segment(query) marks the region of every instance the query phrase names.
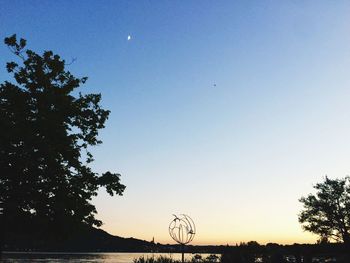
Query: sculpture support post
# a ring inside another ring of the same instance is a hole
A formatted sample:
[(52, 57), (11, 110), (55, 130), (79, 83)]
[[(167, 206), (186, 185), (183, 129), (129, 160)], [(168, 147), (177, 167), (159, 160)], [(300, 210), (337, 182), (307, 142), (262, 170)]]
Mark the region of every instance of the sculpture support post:
[(186, 245), (182, 244), (181, 246), (182, 252), (182, 263), (184, 263), (184, 246)]

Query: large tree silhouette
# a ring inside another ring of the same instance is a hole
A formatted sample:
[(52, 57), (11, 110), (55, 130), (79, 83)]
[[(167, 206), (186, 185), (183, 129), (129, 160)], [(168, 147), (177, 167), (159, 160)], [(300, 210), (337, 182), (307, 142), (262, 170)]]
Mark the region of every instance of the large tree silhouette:
[(18, 41), (14, 35), (5, 39), (5, 43), (16, 57), (17, 62), (7, 62), (7, 71), (13, 75), (13, 83), (6, 81), (0, 85), (0, 202), (3, 206), (2, 225), (4, 230), (18, 231), (33, 231), (55, 236), (66, 234), (82, 226), (99, 226), (103, 223), (95, 218), (96, 212), (95, 206), (91, 202), (91, 198), (97, 195), (98, 187), (105, 187), (110, 195), (122, 195), (125, 187), (120, 181), (120, 175), (115, 173), (107, 172), (100, 175), (92, 171), (87, 165), (93, 161), (93, 157), (88, 148), (102, 143), (98, 138), (98, 131), (103, 128), (110, 112), (100, 107), (101, 94), (89, 94), (85, 95), (75, 92), (77, 88), (86, 82), (87, 78), (77, 78), (64, 68), (68, 65), (65, 61), (51, 51), (46, 51), (40, 55), (33, 51), (26, 48), (26, 40), (22, 39)]
[(333, 180), (326, 177), (324, 182), (317, 184), (313, 187), (317, 190), (316, 194), (310, 194), (306, 197), (302, 197), (299, 201), (303, 203), (304, 207), (299, 216), (299, 222), (303, 224), (304, 229), (320, 236), (321, 240), (334, 240), (339, 242), (343, 242), (348, 246), (350, 246), (350, 177), (346, 177), (341, 179), (335, 179)]

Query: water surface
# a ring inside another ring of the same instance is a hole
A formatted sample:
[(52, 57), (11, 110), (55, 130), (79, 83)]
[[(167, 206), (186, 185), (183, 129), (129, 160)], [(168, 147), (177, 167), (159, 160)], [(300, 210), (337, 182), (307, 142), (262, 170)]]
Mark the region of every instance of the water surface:
[[(163, 256), (170, 257), (174, 259), (181, 260), (181, 253), (56, 253), (38, 252), (28, 253), (8, 252), (4, 252), (2, 256), (1, 262), (12, 263), (45, 262), (58, 262), (81, 263), (85, 262), (92, 263), (132, 263), (134, 259), (144, 256), (145, 257), (156, 257)], [(195, 254), (185, 254), (185, 259), (191, 259)], [(203, 258), (207, 257), (210, 254), (201, 254)]]

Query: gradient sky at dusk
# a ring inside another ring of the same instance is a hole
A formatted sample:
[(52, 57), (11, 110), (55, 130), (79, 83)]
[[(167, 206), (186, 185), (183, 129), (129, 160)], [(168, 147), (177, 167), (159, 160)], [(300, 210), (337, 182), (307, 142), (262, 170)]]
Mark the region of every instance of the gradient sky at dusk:
[[(68, 69), (77, 76), (88, 76), (89, 80), (81, 91), (102, 93), (104, 107), (111, 110), (110, 118), (100, 136), (104, 143), (92, 150), (96, 160), (92, 166), (98, 172), (109, 170), (120, 173), (127, 188), (123, 197), (109, 197), (103, 190), (93, 201), (99, 211), (98, 218), (104, 220), (103, 228), (112, 234), (149, 240), (154, 237), (156, 242), (172, 243), (167, 231), (173, 213), (188, 213), (198, 225), (194, 244), (234, 244), (241, 241), (255, 240), (261, 243), (272, 242), (288, 243), (301, 242), (315, 242), (316, 237), (302, 231), (296, 216), (301, 208), (298, 199), (312, 191), (312, 186), (326, 175), (332, 178), (350, 175), (350, 1), (116, 1), (27, 1), (1, 0), (0, 5), (0, 39), (15, 33), (28, 40), (28, 47), (37, 51), (52, 50), (68, 60), (78, 58)], [(13, 58), (7, 48), (0, 44), (0, 81), (6, 80), (5, 62)]]

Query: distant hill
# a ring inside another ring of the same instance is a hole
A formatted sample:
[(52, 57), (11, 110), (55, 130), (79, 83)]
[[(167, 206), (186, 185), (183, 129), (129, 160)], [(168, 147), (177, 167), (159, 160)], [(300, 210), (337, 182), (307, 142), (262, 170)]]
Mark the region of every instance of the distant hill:
[(134, 238), (125, 238), (117, 236), (114, 236), (100, 229), (93, 228), (88, 232), (78, 237), (73, 238), (65, 242), (63, 248), (66, 250), (73, 247), (75, 251), (79, 250), (110, 251), (140, 252), (145, 251), (151, 251), (154, 246), (155, 245), (151, 242)]
[(3, 250), (8, 251), (76, 251), (74, 252), (83, 251), (102, 251), (107, 252), (107, 251), (130, 252), (143, 252), (152, 251), (155, 247), (154, 243), (134, 238), (123, 238), (118, 236), (114, 236), (100, 229), (90, 228), (90, 229), (68, 238), (64, 240), (49, 240), (36, 237), (32, 235), (6, 233), (3, 242)]
[[(28, 233), (24, 233), (20, 230), (5, 230), (0, 236), (2, 243), (2, 251), (28, 251), (33, 252), (37, 251), (46, 252), (173, 252), (173, 253), (182, 251), (182, 247), (177, 244), (160, 244), (134, 238), (125, 238), (112, 235), (103, 230), (95, 228), (90, 228), (70, 234), (69, 238), (63, 239), (57, 239), (57, 237), (50, 237), (42, 231), (33, 228), (28, 230)], [(220, 253), (224, 250), (226, 246), (197, 246), (187, 245), (184, 250), (188, 253)]]

